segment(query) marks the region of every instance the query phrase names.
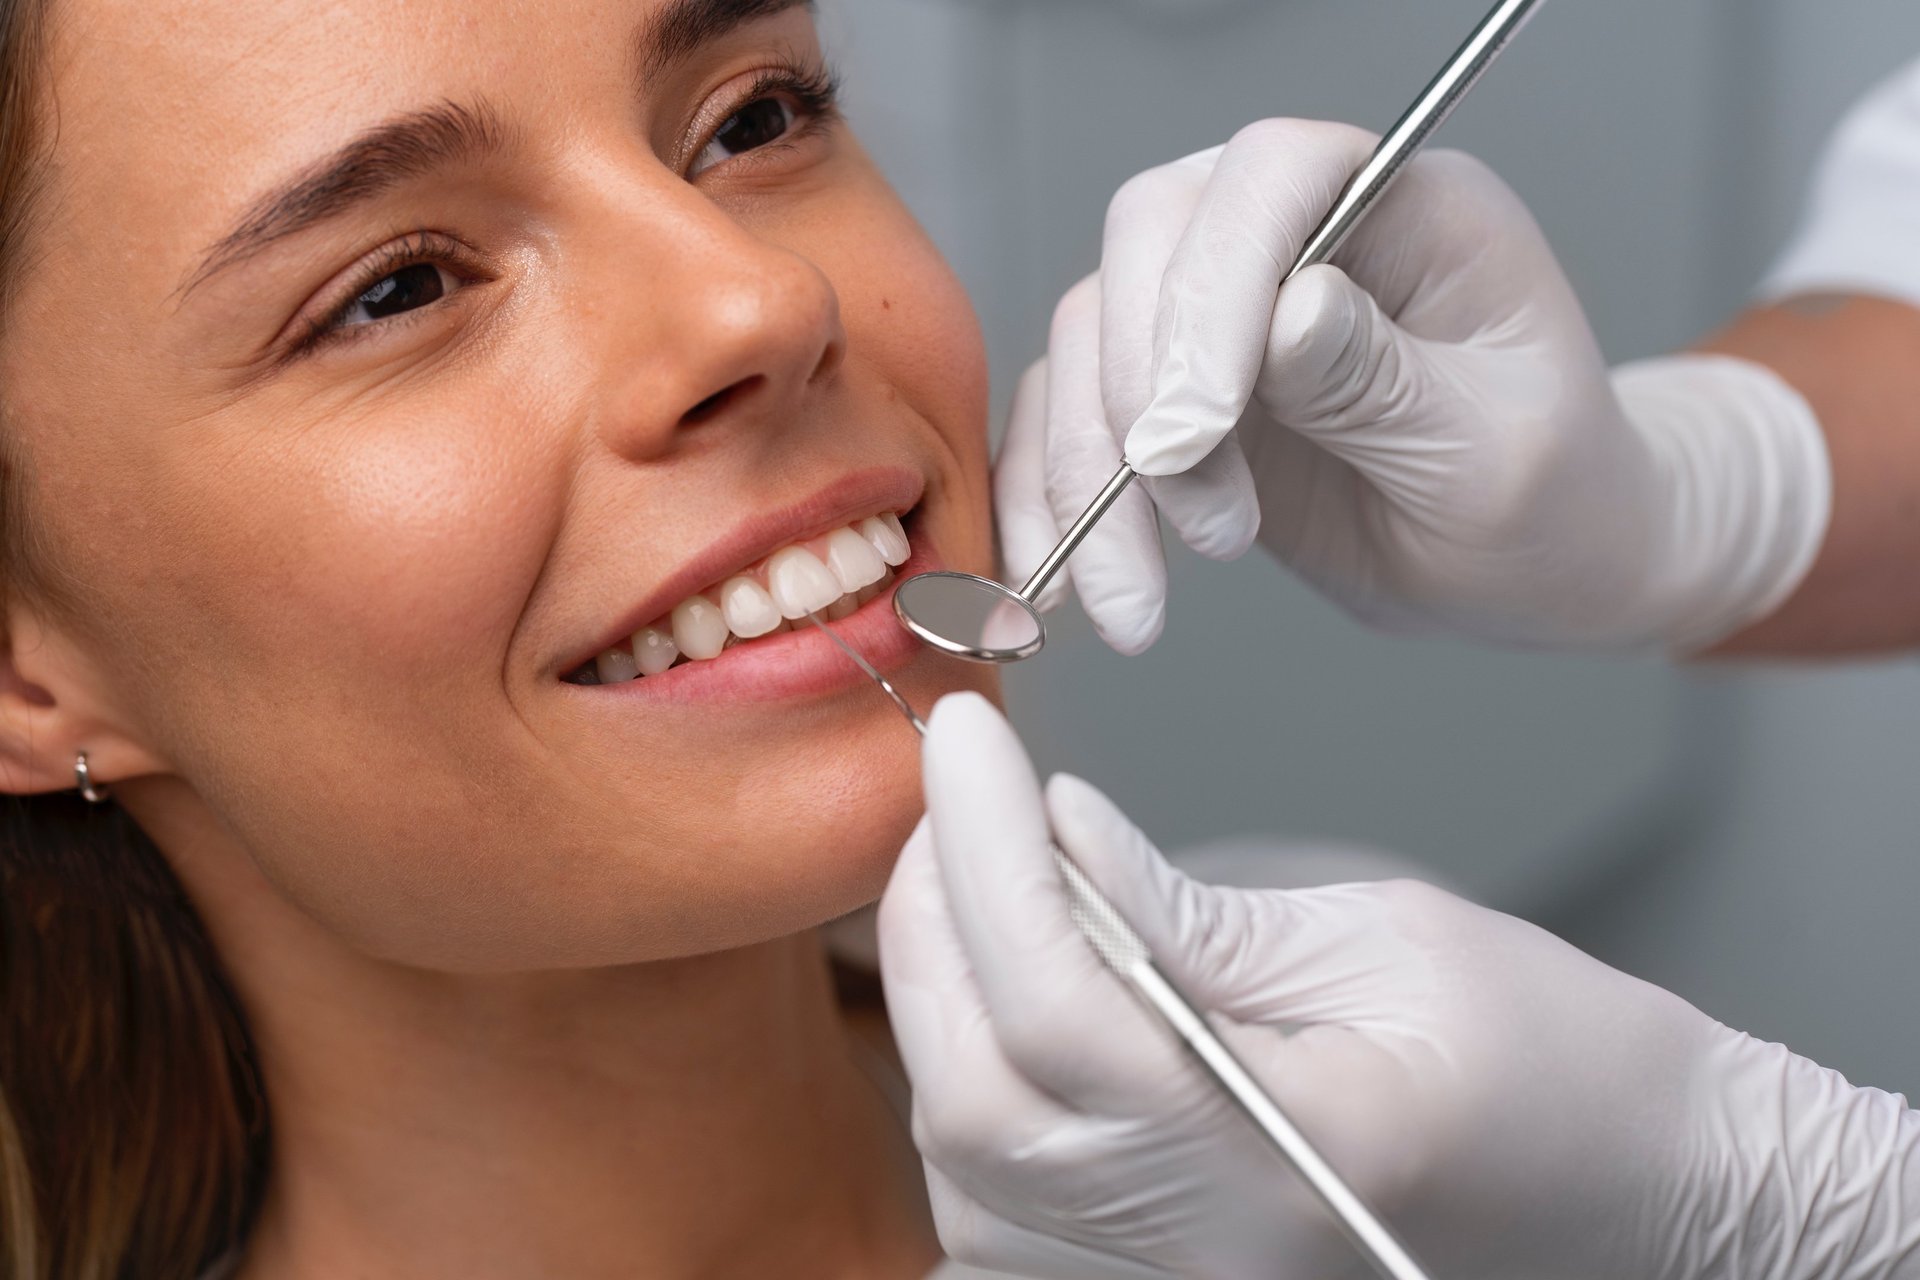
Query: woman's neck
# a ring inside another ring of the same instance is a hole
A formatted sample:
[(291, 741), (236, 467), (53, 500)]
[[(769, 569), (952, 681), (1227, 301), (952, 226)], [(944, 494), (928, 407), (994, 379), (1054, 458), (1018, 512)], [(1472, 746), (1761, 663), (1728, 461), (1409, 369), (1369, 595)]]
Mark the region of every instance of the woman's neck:
[(779, 1275), (794, 1280), (920, 1280), (938, 1259), (914, 1150), (879, 1086), (862, 1069), (839, 1012), (825, 957), (812, 934), (692, 959), (603, 970), (472, 977), (423, 972), (369, 960), (293, 910), (253, 870), (197, 841), (201, 857), (174, 858), (219, 947), (245, 1006), (272, 1115), (273, 1159), (265, 1203), (236, 1279), (497, 1280)]

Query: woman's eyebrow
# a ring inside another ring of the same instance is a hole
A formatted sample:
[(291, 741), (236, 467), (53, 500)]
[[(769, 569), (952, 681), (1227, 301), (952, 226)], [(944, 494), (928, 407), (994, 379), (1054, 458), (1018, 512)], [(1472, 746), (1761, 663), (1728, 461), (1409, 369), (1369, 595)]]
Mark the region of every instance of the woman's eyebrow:
[(642, 24), (636, 42), (636, 61), (642, 83), (656, 77), (674, 63), (688, 56), (705, 44), (721, 38), (745, 24), (799, 7), (814, 8), (813, 0), (672, 0)]
[(183, 296), (211, 276), (255, 254), (273, 242), (334, 217), (389, 190), (403, 181), (451, 164), (470, 163), (506, 150), (511, 138), (493, 108), (483, 101), (468, 106), (449, 102), (392, 118), (370, 129), (251, 203), (228, 233), (212, 244), (178, 293)]

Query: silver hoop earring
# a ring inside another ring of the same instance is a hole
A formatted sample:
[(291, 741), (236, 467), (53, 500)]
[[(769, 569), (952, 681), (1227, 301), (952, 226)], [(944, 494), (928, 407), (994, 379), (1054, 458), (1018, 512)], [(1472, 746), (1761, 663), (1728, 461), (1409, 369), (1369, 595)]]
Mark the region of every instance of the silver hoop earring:
[(78, 791), (88, 802), (96, 804), (105, 802), (109, 797), (109, 793), (104, 787), (96, 786), (92, 781), (86, 752), (77, 752), (74, 768)]

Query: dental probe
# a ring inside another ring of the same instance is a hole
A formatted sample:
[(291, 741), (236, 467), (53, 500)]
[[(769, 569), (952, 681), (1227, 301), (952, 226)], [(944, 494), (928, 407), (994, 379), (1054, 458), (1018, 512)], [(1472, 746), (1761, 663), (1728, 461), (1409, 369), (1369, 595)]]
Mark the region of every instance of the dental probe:
[[(1046, 627), (1036, 602), (1043, 590), (1139, 475), (1124, 459), (1116, 472), (1019, 590), (974, 574), (938, 570), (913, 576), (896, 589), (893, 605), (904, 626), (929, 645), (963, 659), (986, 663), (1016, 662), (1036, 655), (1045, 643)], [(1370, 159), (1349, 181), (1282, 281), (1282, 287), (1307, 268), (1328, 262), (1534, 14), (1541, 0), (1500, 0), (1379, 144)]]
[[(1102, 961), (1182, 1041), (1208, 1075), (1320, 1199), (1357, 1250), (1385, 1280), (1432, 1280), (1388, 1227), (1354, 1191), (1291, 1120), (1214, 1031), (1208, 1020), (1157, 966), (1145, 942), (1066, 853), (1050, 841), (1050, 851), (1066, 886), (1071, 918)], [(810, 614), (807, 618), (880, 687), (923, 738), (928, 728), (897, 688), (818, 616)]]

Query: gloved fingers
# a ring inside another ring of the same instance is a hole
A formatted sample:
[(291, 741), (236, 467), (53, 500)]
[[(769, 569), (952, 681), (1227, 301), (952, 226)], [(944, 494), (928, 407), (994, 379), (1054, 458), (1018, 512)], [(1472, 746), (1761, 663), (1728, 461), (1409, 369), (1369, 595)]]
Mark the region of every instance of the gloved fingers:
[(923, 754), (923, 774), (937, 857), (950, 911), (1000, 1047), (1014, 1067), (1040, 1090), (1073, 1109), (1105, 1115), (1130, 1115), (1161, 1101), (1160, 1091), (1185, 1079), (1184, 1064), (1174, 1043), (1104, 966), (1070, 917), (1065, 887), (1054, 860), (1039, 784), (1018, 737), (998, 711), (977, 693), (944, 697), (933, 711)]
[[(963, 1262), (1039, 1275), (1161, 1275), (1157, 1270), (1128, 1271), (1111, 1255), (1067, 1238), (1079, 1185), (1090, 1179), (1103, 1185), (1107, 1163), (1087, 1152), (1087, 1141), (1075, 1136), (1084, 1119), (1033, 1087), (1005, 1058), (960, 943), (937, 865), (930, 823), (924, 820), (901, 855), (881, 909), (883, 976), (897, 1041), (913, 1088), (912, 1136), (924, 1159), (930, 1198), (943, 1247)], [(1026, 1222), (1053, 1223), (1052, 1234), (1036, 1232)]]
[[(1100, 389), (1100, 281), (1091, 276), (1066, 294), (1056, 310), (1049, 344), (1047, 486), (1057, 528), (1067, 530), (1119, 468), (1123, 455), (1107, 422)], [(1156, 513), (1147, 494), (1136, 487), (1122, 496), (1071, 559), (1067, 568), (1083, 608), (1104, 640), (1122, 654), (1138, 654), (1152, 645), (1164, 627), (1167, 578)]]
[(999, 1047), (985, 1000), (953, 919), (937, 857), (931, 818), (923, 818), (901, 853), (882, 901), (878, 919), (883, 984), (895, 1040), (915, 1090), (914, 1125), (923, 1153), (937, 1152), (974, 1163), (997, 1157), (1012, 1140), (1008, 1135), (1057, 1123), (1071, 1114), (1033, 1087), (1007, 1062)]
[(1246, 457), (1235, 435), (1230, 435), (1185, 473), (1144, 479), (1155, 504), (1184, 543), (1203, 556), (1220, 561), (1236, 560), (1255, 544), (1262, 519), (1260, 496)]
[[(1102, 393), (1106, 421), (1121, 441), (1151, 401), (1155, 323), (1160, 294), (1167, 270), (1223, 148), (1217, 147), (1140, 174), (1126, 183), (1111, 201), (1106, 219), (1100, 276), (1102, 307), (1100, 342)], [(1183, 541), (1203, 555), (1222, 560), (1237, 558), (1253, 544), (1259, 525), (1259, 503), (1250, 472), (1231, 437), (1188, 472), (1147, 482), (1149, 494)]]
[(1437, 149), (1422, 154), (1404, 169), (1394, 188), (1335, 256), (1333, 262), (1347, 272), (1400, 326), (1426, 340), (1451, 343), (1487, 339), (1500, 318), (1520, 308), (1533, 309), (1552, 295), (1564, 298), (1568, 306), (1577, 307), (1547, 239), (1518, 195), (1487, 165), (1463, 152)]
[(1154, 334), (1160, 295), (1166, 272), (1223, 149), (1218, 147), (1139, 174), (1124, 184), (1110, 202), (1104, 228), (1100, 276), (1102, 300), (1100, 337), (1102, 392), (1107, 421), (1121, 439), (1152, 401)]
[(930, 819), (923, 818), (901, 852), (881, 901), (877, 922), (882, 978), (893, 1034), (910, 1078), (919, 1093), (936, 1097), (947, 1081), (953, 1064), (974, 1056), (971, 1043), (986, 1024), (985, 1004), (950, 916), (934, 850), (934, 838)]
[(1422, 886), (1364, 884), (1291, 891), (1216, 889), (1181, 875), (1097, 787), (1060, 774), (1048, 782), (1047, 808), (1057, 839), (1144, 940), (1162, 967), (1202, 1006), (1243, 1022), (1264, 1025), (1363, 1025), (1380, 1017), (1383, 1005), (1398, 1008), (1408, 992), (1428, 980), (1431, 967), (1396, 924), (1395, 895), (1442, 892)]
[(1180, 873), (1126, 815), (1093, 785), (1071, 775), (1057, 774), (1048, 780), (1045, 792), (1046, 812), (1058, 844), (1108, 898), (1163, 965), (1183, 966), (1215, 917), (1217, 906), (1210, 900), (1216, 891)]
[[(1044, 356), (1027, 369), (1018, 383), (1008, 424), (993, 474), (995, 517), (999, 533), (1003, 573), (1016, 585), (1024, 582), (1055, 547), (1060, 531), (1047, 490), (1047, 429), (1049, 362)], [(1043, 611), (1051, 611), (1065, 601), (1070, 589), (1071, 575), (1063, 572), (1052, 580), (1036, 602)]]
[(1265, 548), (1325, 589), (1317, 570), (1324, 567), (1341, 579), (1356, 579), (1358, 586), (1377, 574), (1371, 543), (1375, 532), (1366, 522), (1367, 484), (1361, 473), (1317, 442), (1276, 423), (1267, 424), (1271, 429), (1246, 434), (1244, 449), (1262, 496), (1264, 510), (1259, 538)]
[[(903, 850), (883, 898), (879, 918), (882, 976), (894, 1035), (913, 1089), (913, 1135), (924, 1157), (963, 1176), (972, 1170), (988, 1192), (1013, 1184), (1020, 1191), (1027, 1179), (1045, 1174), (1009, 1156), (1039, 1133), (1057, 1131), (1076, 1115), (1034, 1087), (1006, 1058), (954, 922), (936, 855), (931, 819), (923, 819)], [(1003, 1195), (993, 1198), (1004, 1209)]]
[(1165, 275), (1156, 312), (1152, 401), (1127, 436), (1125, 455), (1143, 475), (1168, 475), (1187, 470), (1214, 448), (1242, 418), (1266, 354), (1269, 321), (1287, 271), (1352, 174), (1365, 162), (1377, 141), (1372, 134), (1346, 126), (1295, 120), (1270, 120), (1244, 128), (1223, 150)]
[(1042, 1232), (1003, 1217), (976, 1200), (929, 1159), (925, 1165), (930, 1203), (942, 1248), (954, 1260), (979, 1268), (1016, 1275), (1056, 1278), (1060, 1280), (1171, 1280), (1177, 1274), (1135, 1259)]
[(1302, 273), (1292, 281), (1275, 308), (1266, 363), (1254, 392), (1261, 409), (1277, 422), (1354, 467), (1375, 490), (1400, 510), (1424, 522), (1438, 524), (1472, 514), (1447, 507), (1461, 499), (1460, 479), (1489, 490), (1497, 487), (1497, 476), (1476, 473), (1465, 456), (1479, 444), (1480, 418), (1436, 370), (1425, 343), (1394, 324), (1370, 295), (1337, 268), (1323, 265)]

